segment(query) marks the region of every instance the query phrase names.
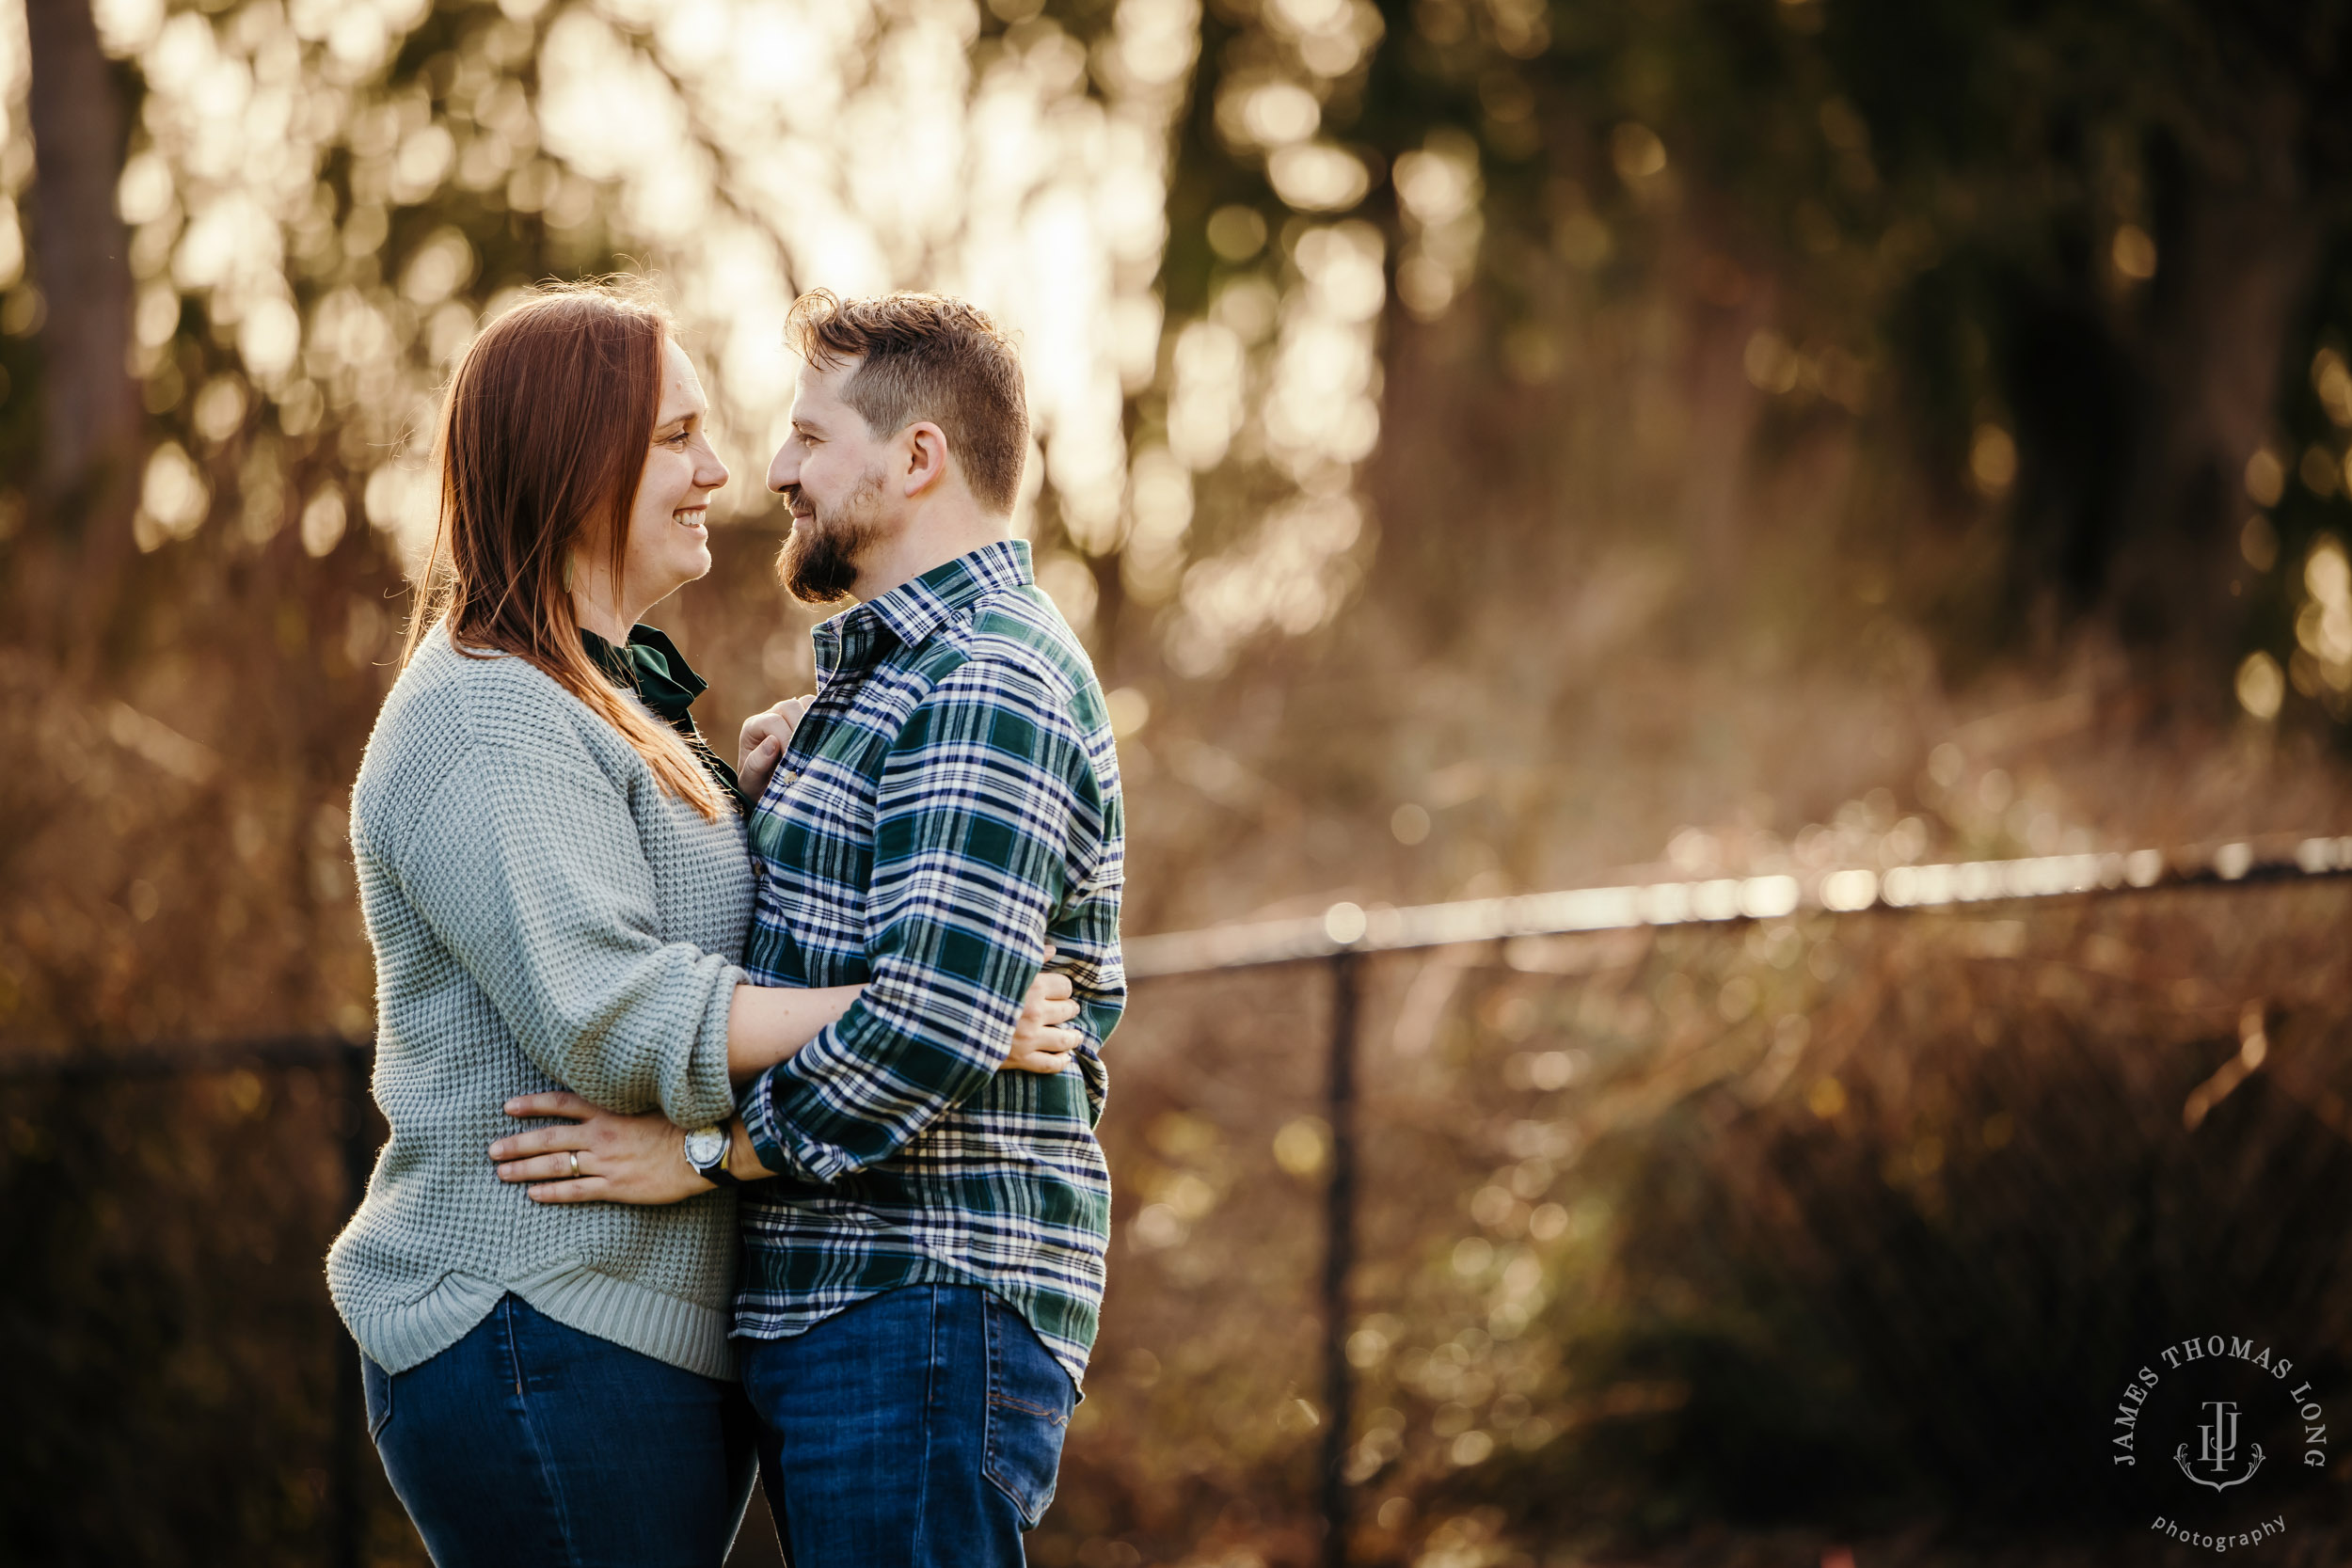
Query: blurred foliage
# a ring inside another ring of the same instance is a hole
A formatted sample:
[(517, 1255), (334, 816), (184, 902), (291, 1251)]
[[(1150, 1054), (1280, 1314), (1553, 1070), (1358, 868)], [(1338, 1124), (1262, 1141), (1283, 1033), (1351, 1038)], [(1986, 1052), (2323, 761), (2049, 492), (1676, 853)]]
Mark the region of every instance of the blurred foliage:
[[(0, 1501), (1, 1553), (9, 1562), (313, 1563), (331, 1560), (337, 1380), (357, 1371), (349, 1338), (320, 1299), (317, 1259), (346, 1212), (341, 1067), (256, 1067), (183, 1075), (100, 1075), (0, 1085), (0, 1265), (10, 1281), (0, 1307), (11, 1418)], [(410, 1533), (360, 1433), (362, 1500), (382, 1521), (378, 1543), (395, 1548)]]
[[(2319, 887), (1972, 914), (1801, 918), (1729, 931), (1674, 929), (1517, 941), (1379, 960), (1365, 1005), (1361, 1267), (1355, 1281), (1357, 1561), (1481, 1565), (1654, 1560), (1813, 1563), (1842, 1541), (1870, 1562), (2034, 1560), (2026, 1543), (2090, 1560), (2149, 1560), (2137, 1498), (2116, 1489), (2104, 1441), (2114, 1391), (2185, 1323), (2256, 1323), (2336, 1399), (2352, 1389), (2343, 1184), (2349, 1175), (2343, 889)], [(1130, 1561), (1087, 1536), (1115, 1534), (1147, 1562), (1312, 1562), (1316, 1250), (1296, 1241), (1317, 1224), (1323, 974), (1307, 967), (1159, 984), (1126, 1043), (1112, 1310), (1072, 1456), (1071, 1481), (1036, 1550), (1042, 1563)], [(2335, 1485), (2296, 1498), (2299, 1561), (2325, 1561), (2352, 1523)], [(2185, 1127), (2191, 1097), (2242, 1053), (2248, 1027), (2265, 1032), (2266, 1063)]]
[[(1811, 0), (1559, 8), (1507, 0), (1419, 0), (1387, 5), (1228, 0), (1210, 6), (1198, 91), (1183, 130), (1164, 281), (1172, 323), (1289, 270), (1311, 149), (1359, 170), (1321, 206), (1368, 216), (1387, 238), (1406, 341), (1422, 322), (1479, 368), (1476, 419), (1500, 426), (1555, 384), (1596, 385), (1583, 345), (1615, 312), (1667, 339), (1688, 429), (1624, 433), (1719, 474), (1651, 514), (1705, 577), (1749, 555), (1762, 508), (1736, 494), (1828, 443), (1860, 451), (1825, 521), (1857, 551), (1888, 563), (1928, 550), (1908, 597), (1963, 664), (2090, 614), (2154, 662), (2224, 667), (2250, 643), (2289, 661), (2276, 606), (2305, 601), (2294, 572), (2316, 539), (2343, 531), (2347, 403), (2312, 400), (2352, 324), (2338, 288), (2352, 202), (2352, 144), (2331, 107), (2345, 88), (2348, 13), (2338, 5), (1860, 6)], [(1504, 441), (1483, 452), (1482, 487), (1561, 472), (1541, 446)], [(1486, 581), (1418, 558), (1434, 613)], [(2340, 721), (2344, 689), (2319, 678), (2312, 643), (2298, 694)], [(1419, 506), (1383, 508), (1383, 526), (1423, 526)]]
[[(541, 276), (659, 270), (722, 412), (734, 482), (711, 574), (659, 611), (711, 683), (710, 730), (806, 682), (808, 613), (769, 579), (777, 519), (755, 486), (789, 379), (776, 324), (799, 283), (965, 291), (1022, 333), (1040, 436), (1021, 523), (1110, 689), (1131, 802), (1132, 930), (1639, 878), (1788, 872), (2352, 829), (2338, 743), (2352, 711), (2352, 287), (2342, 5), (1645, 0), (1569, 8), (1531, 0), (818, 0), (660, 8), (638, 0), (102, 0), (86, 66), (119, 95), (112, 216), (40, 185), (31, 31), (0, 17), (0, 1013), (8, 1062), (369, 1023), (370, 975), (342, 837), (347, 786), (398, 644), (438, 380), (483, 314)], [(1361, 1559), (1459, 1568), (1615, 1553), (1697, 1563), (1804, 1561), (1859, 1538), (1872, 1562), (2121, 1548), (2083, 1477), (2121, 1361), (2220, 1310), (2343, 1354), (2341, 892), (2185, 895), (1993, 919), (1876, 916), (1384, 959), (1368, 1000), (1364, 1246), (1352, 1324)], [(0, 1535), (38, 1560), (316, 1560), (338, 1356), (315, 1267), (345, 1198), (327, 1086), (292, 1071), (0, 1090), (9, 1432)], [(1139, 988), (1105, 1130), (1120, 1201), (1106, 1336), (1037, 1556), (1044, 1563), (1301, 1563), (1315, 1558), (1324, 976), (1309, 969)], [(59, 473), (63, 415), (128, 392), (138, 441)], [(2251, 1003), (2275, 1053), (2190, 1133), (2185, 1100), (2231, 1058)], [(405, 1524), (372, 1492), (375, 1559), (415, 1560)], [(42, 270), (63, 221), (96, 264)]]
[[(364, 1030), (369, 982), (351, 895), (341, 802), (403, 616), (401, 554), (391, 538), (412, 473), (380, 459), (428, 420), (436, 380), (494, 288), (605, 261), (591, 188), (529, 158), (533, 131), (525, 98), (538, 34), (493, 10), (422, 14), (402, 38), (367, 11), (333, 30), (263, 4), (215, 21), (202, 11), (107, 8), (108, 41), (163, 79), (143, 98), (118, 193), (135, 303), (126, 355), (151, 422), (134, 518), (78, 513), (70, 496), (14, 493), (6, 570), (11, 591), (8, 720), (11, 751), (40, 765), (10, 770), (11, 1030), (42, 1046), (314, 1026)], [(41, 376), (121, 374), (106, 363), (28, 367), (8, 405), (14, 431), (35, 426)], [(116, 279), (24, 280), (20, 320), (56, 312), (67, 290)], [(134, 532), (138, 551), (122, 561), (100, 532)], [(147, 930), (168, 933), (169, 962), (156, 963)], [(545, 208), (567, 200), (571, 228), (549, 225)]]
[[(2105, 1459), (2112, 1391), (2186, 1323), (2249, 1331), (2295, 1351), (2329, 1404), (2352, 1394), (2344, 1182), (2352, 1178), (2340, 886), (2187, 893), (2021, 911), (1838, 917), (1515, 942), (1378, 959), (1367, 976), (1360, 1250), (1347, 1352), (1358, 1380), (1356, 1561), (1497, 1567), (1612, 1559), (1810, 1563), (1839, 1542), (1884, 1563), (2014, 1561), (2036, 1540), (2085, 1560), (2148, 1560)], [(318, 1561), (329, 1530), (327, 1412), (347, 1344), (315, 1296), (315, 1257), (341, 1217), (340, 1094), (334, 1072), (295, 1067), (0, 1089), (10, 1386), (21, 1390), (0, 1519), (24, 1560)], [(1328, 979), (1310, 966), (1153, 983), (1125, 1041), (1120, 1112), (1105, 1128), (1118, 1193), (1110, 1306), (1055, 1508), (1030, 1544), (1040, 1564), (1304, 1564), (1317, 1560), (1320, 1229), (1329, 1139), (1320, 1119)], [(2337, 1485), (2294, 1499), (2298, 1561), (2325, 1561), (2352, 1528)], [(421, 1560), (363, 1448), (369, 1560)], [(2186, 1128), (2185, 1108), (2242, 1053), (2249, 1026), (2270, 1042), (2265, 1060)]]

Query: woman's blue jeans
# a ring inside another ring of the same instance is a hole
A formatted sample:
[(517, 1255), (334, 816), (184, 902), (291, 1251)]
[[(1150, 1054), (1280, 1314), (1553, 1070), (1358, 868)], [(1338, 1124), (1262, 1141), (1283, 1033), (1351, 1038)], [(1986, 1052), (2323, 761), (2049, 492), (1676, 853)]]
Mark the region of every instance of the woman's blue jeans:
[(794, 1568), (1009, 1568), (1024, 1562), (1022, 1533), (1036, 1525), (1053, 1497), (1062, 1443), (1077, 1397), (1073, 1383), (1020, 1314), (993, 1293), (971, 1286), (898, 1287), (866, 1300), (791, 1338), (737, 1340), (745, 1387), (762, 1418), (761, 1463), (768, 1501)]
[(755, 1422), (740, 1390), (558, 1323), (510, 1293), (464, 1338), (414, 1369), (391, 1375), (362, 1355), (369, 1428), (393, 1487), (440, 1568), (721, 1568), (746, 1507), (755, 1467)]

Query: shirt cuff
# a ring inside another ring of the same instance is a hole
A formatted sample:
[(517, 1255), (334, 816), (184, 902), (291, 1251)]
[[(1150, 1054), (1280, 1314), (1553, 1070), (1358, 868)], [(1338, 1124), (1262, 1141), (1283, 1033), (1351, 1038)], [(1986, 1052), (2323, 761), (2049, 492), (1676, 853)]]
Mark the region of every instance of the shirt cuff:
[(760, 1164), (775, 1175), (800, 1176), (803, 1173), (784, 1148), (781, 1130), (774, 1109), (775, 1081), (779, 1069), (772, 1067), (765, 1070), (745, 1088), (738, 1101), (738, 1111)]
[(833, 1149), (778, 1112), (780, 1098), (805, 1086), (804, 1080), (789, 1069), (797, 1063), (804, 1065), (815, 1053), (839, 1051), (838, 1023), (827, 1025), (792, 1057), (763, 1071), (745, 1090), (737, 1106), (760, 1164), (772, 1173), (817, 1184), (827, 1184), (845, 1169)]

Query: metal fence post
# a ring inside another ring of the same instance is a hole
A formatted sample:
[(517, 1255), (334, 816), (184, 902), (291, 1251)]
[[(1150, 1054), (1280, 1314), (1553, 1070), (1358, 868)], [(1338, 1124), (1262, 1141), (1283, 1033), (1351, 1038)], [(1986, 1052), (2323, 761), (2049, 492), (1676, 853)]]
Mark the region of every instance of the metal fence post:
[[(336, 1568), (362, 1568), (366, 1513), (361, 1487), (362, 1442), (367, 1423), (358, 1349), (349, 1343), (339, 1320), (329, 1337), (338, 1355), (331, 1440), (330, 1560)], [(345, 1182), (346, 1212), (356, 1210), (366, 1189), (372, 1152), (369, 1146), (370, 1073), (373, 1058), (372, 1041), (343, 1041), (341, 1052), (340, 1143)]]
[(1327, 1248), (1323, 1288), (1327, 1419), (1322, 1464), (1322, 1510), (1326, 1525), (1322, 1560), (1327, 1568), (1343, 1568), (1348, 1562), (1351, 1489), (1346, 1474), (1352, 1421), (1352, 1373), (1346, 1352), (1349, 1323), (1347, 1285), (1354, 1255), (1356, 1186), (1356, 1066), (1360, 955), (1343, 950), (1330, 958), (1333, 991), (1327, 1113), (1331, 1137), (1329, 1180), (1327, 1189)]

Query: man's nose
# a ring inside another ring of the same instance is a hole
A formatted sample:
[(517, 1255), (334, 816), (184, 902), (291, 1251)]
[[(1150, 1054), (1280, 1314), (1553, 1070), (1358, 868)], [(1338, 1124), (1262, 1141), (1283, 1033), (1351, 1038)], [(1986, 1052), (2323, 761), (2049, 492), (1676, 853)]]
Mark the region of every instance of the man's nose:
[(789, 441), (779, 447), (773, 457), (767, 475), (767, 486), (771, 492), (780, 494), (798, 482), (798, 459)]

